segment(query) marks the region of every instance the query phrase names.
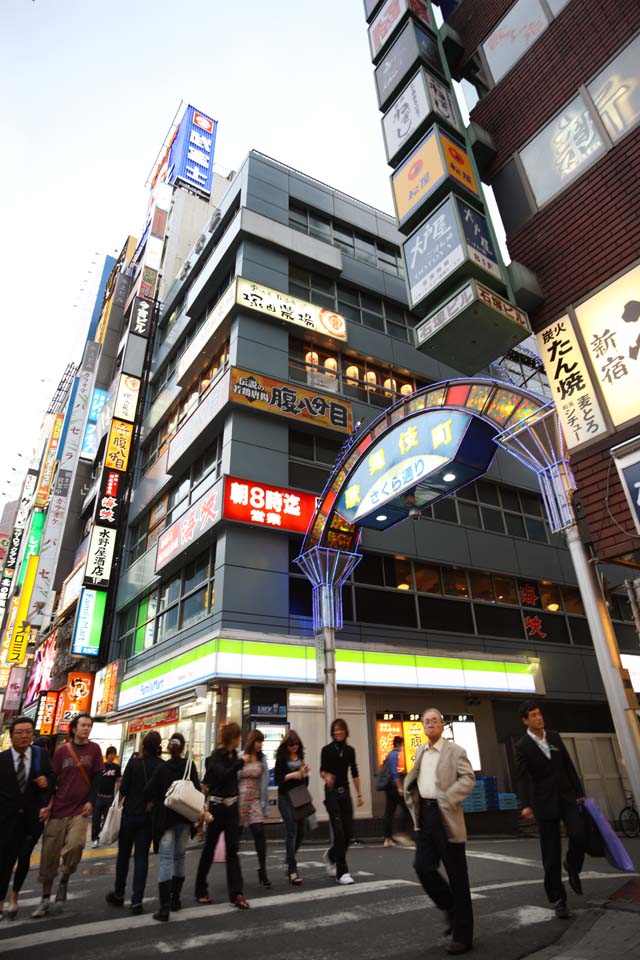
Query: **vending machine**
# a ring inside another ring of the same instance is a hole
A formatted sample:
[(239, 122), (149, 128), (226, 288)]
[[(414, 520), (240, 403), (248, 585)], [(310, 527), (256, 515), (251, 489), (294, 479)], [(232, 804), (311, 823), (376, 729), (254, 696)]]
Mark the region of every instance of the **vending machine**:
[(269, 819), (278, 819), (280, 815), (277, 804), (277, 788), (275, 782), (275, 759), (277, 750), (283, 738), (289, 731), (290, 725), (287, 721), (287, 688), (267, 687), (250, 687), (245, 689), (243, 700), (243, 724), (248, 730), (259, 729), (264, 735), (263, 751), (269, 768)]

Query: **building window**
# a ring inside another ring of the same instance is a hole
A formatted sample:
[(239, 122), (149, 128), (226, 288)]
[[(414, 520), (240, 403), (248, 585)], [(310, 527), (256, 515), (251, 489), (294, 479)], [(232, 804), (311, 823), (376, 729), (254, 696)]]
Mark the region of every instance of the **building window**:
[(131, 530), (129, 538), (128, 565), (130, 565), (151, 548), (163, 531), (188, 509), (189, 505), (202, 495), (206, 479), (211, 476), (210, 485), (222, 474), (222, 434), (218, 434), (211, 442), (204, 454), (197, 458), (183, 476), (174, 482), (149, 509)]
[[(548, 643), (568, 645), (591, 646), (591, 637), (576, 587), (561, 586), (548, 580), (519, 579), (492, 572), (442, 566), (404, 557), (366, 552), (343, 588), (344, 619), (361, 623), (414, 628), (449, 633), (461, 633), (517, 641), (530, 649), (532, 644)], [(312, 616), (311, 587), (294, 561), (300, 552), (301, 540), (292, 537), (289, 542), (290, 616), (308, 617)], [(608, 597), (618, 639), (628, 647), (632, 638), (638, 643), (631, 609), (623, 595), (613, 594)]]
[(122, 656), (129, 657), (142, 652), (155, 644), (165, 641), (210, 615), (214, 601), (215, 546), (208, 548), (192, 561), (132, 607), (120, 617), (120, 640)]
[(605, 152), (606, 147), (595, 125), (590, 106), (582, 95), (578, 95), (534, 137), (532, 141), (520, 150), (520, 156), (537, 204), (541, 206), (576, 179), (589, 166)]
[(381, 407), (386, 407), (427, 384), (406, 371), (385, 368), (361, 357), (342, 354), (320, 345), (290, 337), (289, 379), (328, 392), (340, 393), (347, 397)]
[(304, 207), (298, 203), (290, 200), (289, 215), (289, 224), (293, 228), (331, 244), (358, 260), (372, 265), (395, 276), (404, 277), (404, 270), (400, 248), (385, 242), (376, 237), (354, 230), (351, 226), (344, 224)]
[(640, 122), (640, 36), (636, 36), (598, 75), (587, 87), (588, 91), (612, 141), (616, 142)]

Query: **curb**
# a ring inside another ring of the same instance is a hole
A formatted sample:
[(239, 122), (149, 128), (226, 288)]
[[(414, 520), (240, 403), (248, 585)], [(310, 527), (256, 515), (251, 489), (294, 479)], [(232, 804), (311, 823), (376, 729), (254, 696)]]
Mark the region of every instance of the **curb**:
[(532, 954), (527, 955), (522, 960), (550, 960), (561, 955), (584, 937), (604, 914), (606, 910), (599, 904), (597, 907), (591, 907), (576, 917), (569, 928), (552, 944)]

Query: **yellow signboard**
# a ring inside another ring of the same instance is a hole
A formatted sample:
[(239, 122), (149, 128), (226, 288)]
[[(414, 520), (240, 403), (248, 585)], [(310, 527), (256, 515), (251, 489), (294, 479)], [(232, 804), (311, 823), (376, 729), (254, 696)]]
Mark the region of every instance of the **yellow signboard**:
[(478, 196), (479, 192), (467, 151), (444, 133), (440, 131), (439, 133), (446, 170), (449, 176), (462, 185), (468, 190)]
[(233, 367), (231, 373), (230, 399), (234, 403), (243, 404), (254, 410), (259, 410), (276, 414), (296, 420), (302, 423), (311, 424), (347, 433), (352, 431), (352, 413), (351, 404), (336, 396), (328, 396), (323, 393), (307, 389), (298, 385), (274, 379), (265, 375)]
[(14, 596), (11, 601), (9, 612), (7, 619), (7, 625), (3, 634), (2, 646), (0, 652), (0, 660), (3, 664), (7, 664), (7, 654), (9, 645), (15, 625), (19, 600), (19, 596)]
[(39, 480), (38, 487), (35, 499), (35, 506), (43, 508), (47, 506), (48, 499), (50, 494), (56, 465), (59, 441), (64, 421), (64, 414), (58, 413), (55, 417), (48, 444), (45, 454)]
[(14, 665), (21, 664), (25, 657), (29, 639), (30, 627), (26, 622), (40, 556), (36, 554), (29, 557), (18, 604), (15, 623), (7, 655), (7, 663)]
[(105, 466), (115, 469), (126, 472), (131, 448), (133, 429), (133, 424), (115, 419), (112, 422), (105, 458)]
[(411, 770), (415, 763), (415, 757), (418, 749), (422, 744), (426, 743), (428, 739), (424, 732), (422, 721), (403, 721), (404, 753), (407, 773)]
[(402, 222), (427, 197), (445, 180), (445, 169), (441, 155), (436, 130), (432, 129), (418, 146), (397, 169), (392, 177), (392, 186), (398, 220)]

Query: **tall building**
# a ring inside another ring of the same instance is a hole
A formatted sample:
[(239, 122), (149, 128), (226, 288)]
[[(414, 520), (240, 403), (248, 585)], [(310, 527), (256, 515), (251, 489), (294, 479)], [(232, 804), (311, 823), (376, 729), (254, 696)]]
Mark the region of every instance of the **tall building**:
[[(217, 727), (228, 718), (263, 727), (271, 744), (277, 744), (284, 722), (300, 731), (310, 756), (318, 755), (323, 736), (322, 704), (313, 631), (311, 586), (295, 563), (309, 520), (335, 461), (357, 423), (368, 424), (392, 403), (422, 387), (455, 377), (457, 372), (417, 351), (413, 344), (414, 317), (407, 306), (400, 236), (392, 217), (253, 150), (238, 170), (219, 205), (219, 216), (199, 242), (161, 305), (150, 364), (140, 450), (128, 513), (126, 550), (121, 562), (110, 662), (120, 662), (119, 695), (109, 719), (125, 724), (123, 758), (136, 749), (144, 729), (182, 730), (198, 761), (212, 748)], [(428, 698), (447, 714), (450, 730), (472, 750), (476, 766), (508, 788), (511, 740), (518, 733), (517, 700), (536, 690), (546, 695), (549, 722), (580, 741), (597, 733), (611, 751), (612, 728), (569, 555), (561, 538), (549, 534), (534, 474), (499, 452), (486, 476), (423, 512), (423, 519), (380, 532), (366, 530), (361, 545), (364, 557), (343, 589), (345, 627), (338, 635), (339, 712), (347, 717), (358, 752), (365, 793), (364, 816), (381, 813), (371, 781), (382, 750), (398, 728), (415, 740), (417, 716)], [(621, 644), (635, 636), (628, 605), (618, 593), (611, 597)]]
[[(510, 255), (535, 272), (545, 301), (530, 314), (564, 430), (578, 487), (575, 503), (583, 540), (590, 545), (594, 558), (619, 564), (609, 576), (614, 585), (625, 580), (639, 630), (637, 573), (640, 562), (640, 436), (640, 403), (633, 385), (638, 371), (640, 338), (639, 191), (637, 177), (629, 175), (640, 154), (640, 7), (617, 0), (607, 5), (606, 28), (594, 30), (589, 25), (600, 9), (592, 0), (488, 0), (474, 3), (464, 0), (448, 13), (449, 48), (454, 72), (474, 83), (480, 98), (470, 114), (482, 147), (484, 175), (493, 187), (505, 228)], [(640, 690), (639, 661), (622, 658), (632, 672), (635, 689)]]

